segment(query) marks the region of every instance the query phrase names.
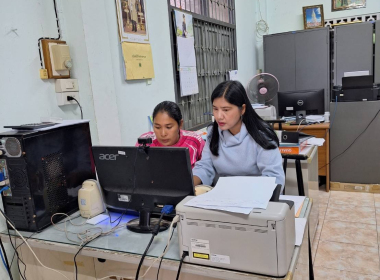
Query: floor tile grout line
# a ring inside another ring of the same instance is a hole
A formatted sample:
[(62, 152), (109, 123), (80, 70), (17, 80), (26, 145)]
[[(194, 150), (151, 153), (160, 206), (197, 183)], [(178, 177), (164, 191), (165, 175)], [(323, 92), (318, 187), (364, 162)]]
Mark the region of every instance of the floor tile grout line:
[[(352, 222), (345, 220), (331, 219), (332, 218), (326, 219), (326, 218), (323, 220), (333, 221), (337, 221), (351, 223), (360, 223), (358, 222)], [(368, 223), (360, 222), (361, 224), (374, 225), (376, 226), (377, 224), (376, 220), (374, 224), (372, 223)]]
[[(351, 243), (346, 243), (337, 241), (325, 240), (321, 240), (320, 238), (319, 243), (320, 241), (327, 242), (332, 242), (341, 244), (350, 245), (364, 246), (367, 247), (377, 248), (380, 246), (376, 245), (366, 245)], [(380, 260), (380, 255), (379, 258)]]
[(377, 275), (371, 274), (353, 271), (346, 270), (342, 269), (338, 269), (324, 266), (318, 265), (320, 266), (315, 266), (313, 263), (313, 268), (323, 268), (332, 270), (336, 270), (342, 272), (346, 272), (359, 274), (365, 276), (371, 276), (380, 277)]
[[(375, 214), (376, 230), (377, 238), (378, 248), (379, 262), (378, 266), (380, 266), (380, 255), (379, 240), (379, 234), (378, 229), (377, 218), (377, 214), (376, 207), (375, 208)], [(375, 196), (374, 197), (374, 206), (376, 206), (376, 205)]]

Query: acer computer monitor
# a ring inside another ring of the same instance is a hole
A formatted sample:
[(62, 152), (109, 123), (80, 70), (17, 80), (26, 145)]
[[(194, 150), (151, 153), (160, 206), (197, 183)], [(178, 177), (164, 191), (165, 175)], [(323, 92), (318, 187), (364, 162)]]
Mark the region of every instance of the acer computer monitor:
[(296, 116), (296, 111), (306, 111), (306, 115), (324, 115), (324, 89), (317, 89), (315, 90), (306, 90), (290, 91), (278, 92), (278, 114), (280, 117), (285, 116)]
[[(112, 211), (121, 212), (128, 210), (134, 210), (139, 212), (139, 219), (133, 220), (128, 224), (127, 228), (133, 231), (145, 233), (151, 232), (158, 220), (158, 219), (151, 218), (151, 214), (160, 214), (161, 210), (164, 205), (171, 205), (175, 206), (187, 196), (194, 195), (194, 189), (192, 171), (188, 148), (172, 147), (128, 147), (106, 146), (93, 146), (93, 155), (99, 182), (103, 191), (104, 201), (108, 209)], [(160, 231), (165, 230), (170, 223), (161, 224)]]

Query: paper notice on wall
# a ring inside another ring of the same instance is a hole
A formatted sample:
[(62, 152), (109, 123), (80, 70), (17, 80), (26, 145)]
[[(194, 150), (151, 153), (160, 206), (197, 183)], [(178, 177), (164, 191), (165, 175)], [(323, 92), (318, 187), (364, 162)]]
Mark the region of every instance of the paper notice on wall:
[(238, 72), (237, 70), (233, 70), (228, 72), (229, 76), (229, 78), (228, 76), (229, 80), (233, 81), (237, 81), (238, 79)]
[(194, 44), (194, 37), (187, 38), (177, 37), (177, 46), (178, 50), (179, 62), (180, 67), (195, 67), (196, 65), (195, 53)]
[(143, 79), (154, 78), (154, 71), (152, 54), (151, 45), (149, 44), (122, 42), (122, 51), (124, 59), (124, 63), (126, 75), (126, 79), (128, 80)]
[(196, 94), (199, 92), (198, 85), (197, 74), (196, 67), (180, 67), (180, 78), (181, 96), (186, 96), (194, 94)]

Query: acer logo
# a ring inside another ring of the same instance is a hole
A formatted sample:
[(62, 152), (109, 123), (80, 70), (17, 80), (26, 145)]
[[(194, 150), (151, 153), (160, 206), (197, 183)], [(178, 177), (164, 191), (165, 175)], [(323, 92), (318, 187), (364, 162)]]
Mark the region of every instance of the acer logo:
[(116, 160), (118, 155), (119, 154), (100, 154), (99, 159), (102, 160)]

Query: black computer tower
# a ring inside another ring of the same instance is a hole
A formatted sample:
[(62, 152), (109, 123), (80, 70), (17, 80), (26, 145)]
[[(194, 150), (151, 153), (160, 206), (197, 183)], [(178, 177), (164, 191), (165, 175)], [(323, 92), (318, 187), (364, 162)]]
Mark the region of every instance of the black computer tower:
[[(6, 152), (0, 158), (0, 170), (9, 182), (10, 189), (3, 192), (2, 198), (6, 215), (12, 220), (18, 230), (33, 231), (40, 231), (51, 224), (51, 217), (55, 212), (71, 214), (78, 210), (78, 191), (85, 180), (90, 179), (95, 179), (95, 169), (92, 156), (90, 131), (88, 122), (62, 126), (56, 126), (38, 131), (25, 131), (16, 130), (0, 133), (0, 149)], [(58, 221), (63, 218), (56, 216), (53, 221)]]

